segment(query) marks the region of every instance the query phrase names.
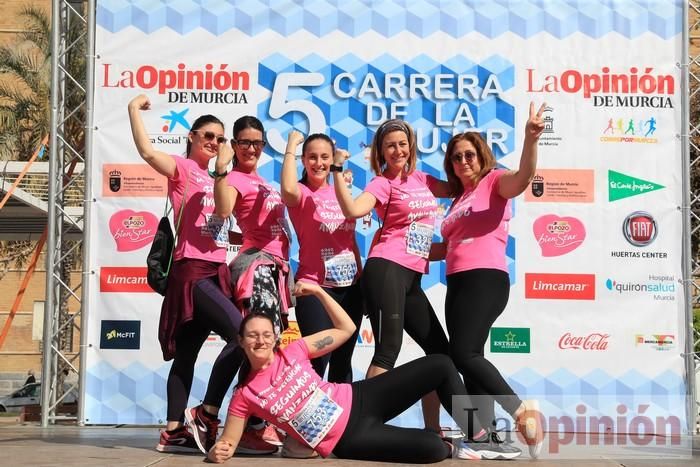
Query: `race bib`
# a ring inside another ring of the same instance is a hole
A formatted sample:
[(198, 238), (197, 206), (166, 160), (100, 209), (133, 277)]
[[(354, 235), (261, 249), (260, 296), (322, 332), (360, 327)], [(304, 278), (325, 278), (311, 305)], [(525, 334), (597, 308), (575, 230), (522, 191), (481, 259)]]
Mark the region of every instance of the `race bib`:
[(428, 258), (432, 242), (433, 232), (433, 225), (416, 222), (412, 222), (410, 225), (406, 235), (406, 252), (413, 255), (419, 256), (423, 258)]
[(230, 222), (228, 218), (222, 218), (216, 215), (210, 214), (206, 214), (206, 228), (209, 234), (214, 241), (217, 247), (225, 248), (228, 247), (229, 241), (228, 234)]
[(344, 410), (321, 389), (317, 388), (307, 401), (303, 408), (290, 420), (289, 425), (314, 449), (325, 437), (337, 421)]
[(339, 254), (327, 256), (323, 258), (324, 264), (325, 274), (323, 286), (330, 287), (346, 287), (352, 285), (358, 270), (355, 255), (351, 252), (347, 251)]

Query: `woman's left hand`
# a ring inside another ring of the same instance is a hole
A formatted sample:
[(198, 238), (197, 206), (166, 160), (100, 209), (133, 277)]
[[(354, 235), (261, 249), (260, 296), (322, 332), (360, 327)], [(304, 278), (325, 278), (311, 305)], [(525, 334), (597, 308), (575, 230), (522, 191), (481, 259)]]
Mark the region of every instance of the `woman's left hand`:
[(538, 111), (535, 114), (535, 107), (534, 102), (530, 102), (529, 113), (529, 117), (526, 123), (525, 134), (526, 139), (534, 140), (538, 140), (545, 127), (544, 120), (542, 116), (547, 104), (543, 102)]
[(299, 281), (301, 282), (296, 282), (293, 292), (293, 296), (305, 296), (312, 295), (318, 292), (321, 286)]
[(231, 458), (234, 454), (232, 446), (230, 443), (219, 440), (209, 451), (207, 457), (211, 462), (218, 463), (222, 463), (227, 460)]

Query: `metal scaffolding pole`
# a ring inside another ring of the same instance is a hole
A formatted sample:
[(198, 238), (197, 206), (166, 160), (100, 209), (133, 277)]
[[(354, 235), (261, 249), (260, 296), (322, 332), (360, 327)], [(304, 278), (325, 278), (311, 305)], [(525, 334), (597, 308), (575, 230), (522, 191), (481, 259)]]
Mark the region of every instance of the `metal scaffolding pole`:
[[(46, 269), (46, 292), (42, 349), (43, 357), (41, 407), (41, 424), (45, 427), (59, 419), (75, 419), (60, 415), (56, 412), (61, 403), (71, 392), (80, 393), (82, 378), (73, 384), (65, 382), (66, 377), (78, 373), (77, 358), (82, 359), (82, 348), (72, 353), (74, 331), (80, 332), (85, 322), (84, 306), (86, 296), (84, 290), (80, 290), (84, 281), (71, 286), (71, 265), (82, 252), (84, 234), (78, 241), (70, 242), (66, 234), (71, 227), (83, 227), (86, 214), (73, 215), (67, 210), (68, 202), (65, 193), (78, 191), (85, 211), (89, 213), (90, 197), (87, 180), (82, 177), (89, 173), (87, 153), (91, 143), (90, 129), (87, 125), (92, 102), (92, 86), (94, 43), (94, 0), (52, 0), (51, 81), (51, 111), (50, 134), (47, 262)], [(78, 310), (71, 314), (69, 306), (70, 300), (79, 303)], [(75, 166), (83, 162), (87, 169), (82, 173), (75, 173)], [(84, 397), (80, 397), (80, 406), (82, 410)]]

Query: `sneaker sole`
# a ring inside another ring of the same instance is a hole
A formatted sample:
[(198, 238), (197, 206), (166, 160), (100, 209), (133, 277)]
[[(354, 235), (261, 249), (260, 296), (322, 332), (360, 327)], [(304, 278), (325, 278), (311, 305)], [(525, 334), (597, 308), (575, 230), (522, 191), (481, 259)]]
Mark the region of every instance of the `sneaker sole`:
[(185, 410), (184, 415), (186, 423), (190, 426), (193, 432), (193, 437), (199, 449), (202, 453), (207, 454), (207, 452), (198, 435), (199, 429), (195, 422), (194, 418), (191, 413), (193, 409), (189, 408)]
[(514, 459), (520, 456), (521, 452), (506, 453), (486, 450), (480, 450), (481, 458), (485, 460), (507, 460)]
[(190, 448), (181, 446), (167, 445), (158, 444), (155, 449), (159, 452), (166, 453), (191, 453), (200, 454), (199, 450), (195, 450), (194, 448)]
[(278, 449), (277, 448), (273, 449), (263, 450), (256, 450), (238, 446), (234, 454), (260, 455), (265, 455), (272, 454), (276, 453)]
[(280, 447), (283, 446), (283, 442), (278, 439), (273, 440), (267, 439), (263, 437), (261, 439), (269, 444)]

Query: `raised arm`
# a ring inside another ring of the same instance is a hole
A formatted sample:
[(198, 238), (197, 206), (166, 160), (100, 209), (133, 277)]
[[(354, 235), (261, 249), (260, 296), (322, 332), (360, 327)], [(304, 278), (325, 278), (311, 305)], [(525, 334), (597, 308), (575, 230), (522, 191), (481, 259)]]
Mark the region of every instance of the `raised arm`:
[(299, 281), (296, 285), (294, 291), (294, 296), (299, 296), (314, 295), (321, 303), (325, 309), (333, 324), (333, 328), (318, 332), (303, 338), (307, 346), (310, 350), (309, 355), (311, 359), (317, 358), (334, 350), (347, 341), (353, 334), (356, 328), (352, 320), (341, 306), (319, 286), (315, 284), (311, 284)]
[(298, 145), (303, 142), (303, 134), (293, 129), (289, 134), (283, 162), (281, 180), (281, 196), (284, 204), (290, 207), (296, 207), (299, 203), (301, 194), (297, 181), (296, 158), (296, 152)]
[(174, 177), (176, 173), (176, 164), (172, 157), (165, 153), (154, 149), (149, 137), (145, 129), (141, 115), (141, 111), (150, 109), (150, 101), (146, 95), (140, 94), (131, 100), (128, 105), (128, 113), (134, 142), (139, 153), (143, 160), (159, 173), (170, 178)]
[(234, 415), (228, 414), (223, 432), (220, 438), (209, 451), (207, 457), (209, 461), (216, 463), (222, 463), (233, 456), (245, 428), (246, 419)]
[(542, 104), (536, 113), (534, 103), (531, 101), (529, 109), (529, 117), (526, 124), (525, 133), (525, 137), (518, 170), (505, 173), (500, 179), (498, 183), (498, 189), (499, 195), (506, 199), (516, 197), (524, 191), (532, 180), (535, 174), (537, 162), (537, 156), (538, 140), (544, 129), (544, 122), (542, 115), (546, 106), (546, 102)]
[(227, 169), (232, 160), (234, 155), (233, 150), (229, 144), (219, 144), (218, 148), (217, 157), (215, 164), (214, 198), (215, 204), (215, 213), (222, 218), (226, 218), (231, 215), (239, 192), (233, 187), (228, 184), (227, 177)]
[[(346, 218), (355, 219), (363, 216), (369, 213), (376, 203), (376, 199), (374, 195), (366, 192), (361, 193), (358, 197), (353, 200), (350, 190), (346, 185), (341, 170), (333, 172), (335, 192), (340, 207), (343, 213)], [(335, 151), (333, 164), (337, 166), (342, 166), (349, 157), (349, 152), (339, 149)]]

